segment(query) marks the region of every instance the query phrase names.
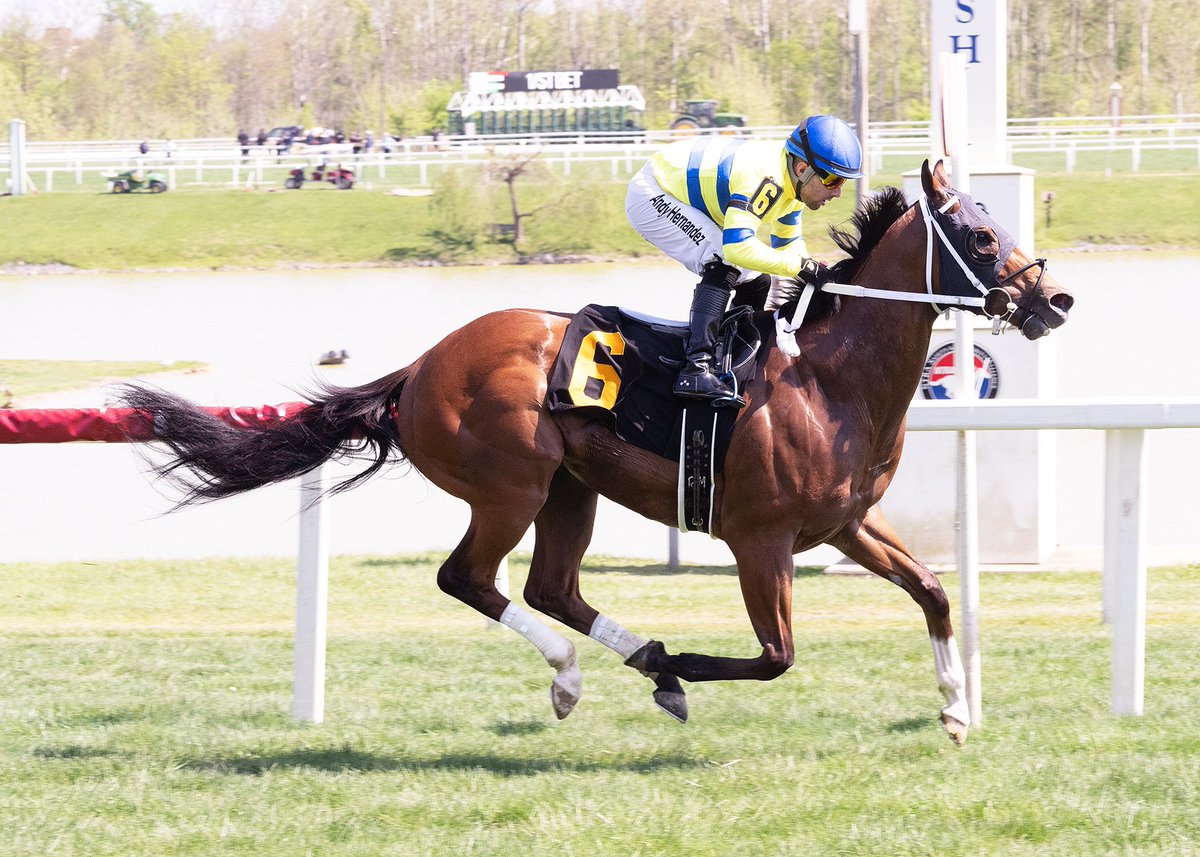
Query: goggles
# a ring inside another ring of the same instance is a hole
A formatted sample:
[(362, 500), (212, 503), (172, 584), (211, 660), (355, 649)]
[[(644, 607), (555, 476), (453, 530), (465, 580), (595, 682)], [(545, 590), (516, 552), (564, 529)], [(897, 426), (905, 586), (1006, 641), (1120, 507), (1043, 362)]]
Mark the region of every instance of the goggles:
[(826, 188), (835, 189), (841, 187), (846, 181), (845, 177), (826, 171), (810, 163), (810, 167)]

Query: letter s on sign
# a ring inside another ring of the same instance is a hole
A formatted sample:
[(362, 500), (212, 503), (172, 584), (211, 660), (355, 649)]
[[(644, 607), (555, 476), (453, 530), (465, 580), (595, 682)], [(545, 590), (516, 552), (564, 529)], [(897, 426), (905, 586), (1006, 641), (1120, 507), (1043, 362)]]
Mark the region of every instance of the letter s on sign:
[(966, 16), (964, 17), (957, 15), (955, 18), (956, 22), (961, 24), (970, 23), (974, 17), (974, 12), (970, 2), (966, 0), (956, 0), (956, 7)]
[[(610, 411), (615, 403), (622, 382), (614, 366), (597, 363), (595, 359), (598, 346), (603, 344), (612, 356), (624, 354), (625, 341), (619, 332), (591, 331), (583, 339), (575, 359), (569, 390), (572, 402), (577, 406), (598, 406)], [(602, 387), (599, 397), (589, 396), (587, 389), (589, 379), (595, 379), (601, 382)]]

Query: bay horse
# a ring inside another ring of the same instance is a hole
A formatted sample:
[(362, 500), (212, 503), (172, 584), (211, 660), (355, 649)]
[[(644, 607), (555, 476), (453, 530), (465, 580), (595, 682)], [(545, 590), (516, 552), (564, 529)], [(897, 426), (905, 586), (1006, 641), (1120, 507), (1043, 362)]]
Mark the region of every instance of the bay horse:
[[(120, 399), (152, 421), (154, 436), (172, 451), (156, 469), (186, 488), (181, 504), (211, 500), (299, 476), (333, 457), (357, 452), (371, 464), (333, 490), (351, 487), (394, 460), (406, 460), (432, 482), (470, 505), (470, 527), (437, 574), (440, 589), (527, 638), (555, 671), (550, 698), (559, 719), (571, 713), (583, 689), (573, 644), (493, 586), (499, 564), (533, 524), (536, 543), (523, 595), (528, 606), (609, 647), (655, 683), (654, 702), (681, 721), (688, 717), (681, 680), (771, 680), (794, 664), (791, 606), (795, 554), (824, 543), (905, 590), (923, 610), (933, 649), (936, 682), (946, 701), (939, 719), (954, 743), (964, 743), (969, 725), (964, 672), (955, 642), (947, 597), (937, 578), (916, 559), (885, 520), (878, 505), (900, 462), (907, 409), (919, 383), (935, 317), (947, 306), (967, 307), (1036, 339), (1064, 323), (1074, 300), (983, 211), (949, 184), (943, 164), (922, 164), (923, 197), (910, 206), (897, 188), (886, 188), (851, 219), (859, 234), (831, 230), (848, 257), (833, 267), (842, 296), (821, 295), (825, 312), (794, 332), (803, 352), (794, 359), (765, 341), (755, 378), (743, 391), (747, 404), (737, 417), (723, 469), (715, 484), (713, 532), (733, 550), (746, 609), (762, 651), (754, 658), (668, 653), (662, 643), (643, 639), (587, 604), (580, 591), (580, 564), (591, 538), (599, 494), (667, 526), (677, 525), (677, 463), (624, 443), (609, 427), (574, 411), (553, 414), (546, 408), (547, 381), (571, 316), (546, 310), (514, 309), (488, 314), (451, 333), (405, 368), (356, 388), (324, 387), (292, 418), (248, 430), (229, 427), (186, 400), (145, 385), (127, 385)], [(798, 283), (776, 317), (790, 318), (800, 298)]]

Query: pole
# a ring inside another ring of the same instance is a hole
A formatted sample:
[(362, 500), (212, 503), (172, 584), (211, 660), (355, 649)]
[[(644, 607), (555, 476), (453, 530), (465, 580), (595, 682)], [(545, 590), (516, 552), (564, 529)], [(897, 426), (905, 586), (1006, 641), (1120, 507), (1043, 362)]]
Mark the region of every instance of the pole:
[(292, 713), (293, 719), (320, 724), (324, 718), (324, 701), (328, 587), (328, 542), (329, 522), (325, 503), (319, 501), (323, 488), (323, 467), (319, 467), (301, 477), (300, 493), (299, 544), (297, 575)]
[[(966, 675), (966, 693), (972, 725), (979, 726), (982, 722), (981, 651), (980, 647), (977, 470), (976, 436), (974, 430), (957, 431), (956, 559), (960, 580), (962, 658)], [(968, 154), (968, 117), (965, 56), (943, 52), (939, 57), (940, 65), (942, 149), (952, 160), (952, 176), (954, 187), (969, 194), (971, 181)], [(967, 313), (961, 311), (957, 315), (955, 333), (955, 398), (965, 403), (977, 399), (972, 322)]]
[[(1107, 432), (1107, 466), (1117, 471), (1107, 477), (1108, 489), (1116, 493), (1106, 498), (1107, 520), (1116, 525), (1116, 537), (1110, 542), (1106, 540), (1104, 568), (1108, 574), (1106, 600), (1111, 604), (1112, 642), (1112, 672), (1111, 711), (1117, 715), (1142, 716), (1144, 709), (1144, 672), (1147, 587), (1145, 545), (1146, 540), (1147, 504), (1146, 491), (1148, 464), (1143, 429), (1123, 429)], [(1111, 548), (1115, 554), (1110, 560), (1108, 553)]]
[(862, 211), (869, 188), (868, 118), (869, 108), (868, 70), (869, 62), (869, 17), (867, 0), (850, 0), (848, 12), (849, 31), (855, 36), (856, 52), (856, 85), (855, 90), (856, 128), (863, 152), (862, 177), (856, 180), (856, 208)]
[(25, 148), (26, 130), (25, 121), (18, 119), (12, 119), (9, 124), (10, 156), (10, 171), (9, 190), (12, 196), (23, 195), (25, 188), (25, 178), (26, 174), (25, 161)]

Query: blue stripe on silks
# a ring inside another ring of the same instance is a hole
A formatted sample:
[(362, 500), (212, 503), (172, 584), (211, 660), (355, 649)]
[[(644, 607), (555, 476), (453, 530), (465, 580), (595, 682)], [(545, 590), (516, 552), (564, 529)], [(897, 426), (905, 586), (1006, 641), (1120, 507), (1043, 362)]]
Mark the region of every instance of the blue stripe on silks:
[(731, 140), (726, 145), (719, 160), (717, 171), (717, 196), (720, 209), (722, 213), (726, 212), (730, 200), (729, 179), (735, 152), (745, 141), (741, 140)]
[(691, 206), (711, 217), (703, 198), (700, 180), (700, 168), (707, 140), (701, 139), (694, 143), (690, 154), (686, 172), (688, 201)]
[(791, 238), (781, 238), (772, 234), (771, 239), (771, 246), (774, 248), (782, 248), (796, 241), (800, 236), (795, 236)]
[(724, 245), (737, 244), (750, 239), (754, 237), (755, 231), (749, 228), (729, 228), (722, 231), (722, 241)]
[(800, 223), (802, 214), (801, 210), (797, 210), (779, 218), (779, 222), (786, 225), (796, 225)]

